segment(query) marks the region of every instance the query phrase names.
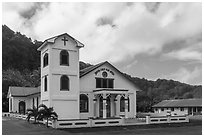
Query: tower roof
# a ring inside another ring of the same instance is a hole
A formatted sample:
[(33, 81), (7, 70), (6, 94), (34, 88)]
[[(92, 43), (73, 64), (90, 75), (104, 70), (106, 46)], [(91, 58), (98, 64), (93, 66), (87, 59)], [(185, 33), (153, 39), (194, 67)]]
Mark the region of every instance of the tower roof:
[(55, 41), (57, 38), (62, 36), (65, 35), (69, 37), (75, 41), (76, 42), (76, 46), (80, 48), (85, 46), (83, 45), (85, 44), (83, 44), (79, 41), (74, 38), (68, 34), (66, 33), (64, 33), (59, 35), (46, 39), (43, 43), (37, 50), (39, 51), (46, 45), (48, 44), (46, 43), (55, 43)]

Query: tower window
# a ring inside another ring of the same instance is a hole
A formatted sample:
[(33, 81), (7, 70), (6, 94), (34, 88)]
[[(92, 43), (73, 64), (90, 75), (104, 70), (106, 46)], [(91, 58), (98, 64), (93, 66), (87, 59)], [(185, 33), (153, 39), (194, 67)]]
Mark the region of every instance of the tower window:
[(62, 50), (60, 53), (60, 65), (65, 65), (69, 66), (69, 54), (66, 50)]
[(60, 81), (60, 90), (69, 90), (69, 79), (66, 75), (62, 75)]
[(44, 91), (47, 91), (47, 76), (45, 76), (44, 81)]
[(87, 96), (83, 94), (81, 94), (80, 97), (80, 112), (88, 112), (88, 104), (89, 106), (88, 101), (89, 101)]
[(49, 66), (48, 65), (48, 53), (45, 53), (44, 57), (43, 58), (43, 67)]

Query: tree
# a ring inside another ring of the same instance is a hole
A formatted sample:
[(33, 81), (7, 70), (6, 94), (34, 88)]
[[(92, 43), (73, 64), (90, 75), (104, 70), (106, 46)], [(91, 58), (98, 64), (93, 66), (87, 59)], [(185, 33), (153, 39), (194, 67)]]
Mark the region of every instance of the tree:
[(48, 128), (48, 121), (49, 119), (54, 120), (56, 120), (58, 118), (58, 114), (57, 116), (56, 112), (54, 112), (53, 107), (49, 107), (49, 108), (45, 105), (44, 104), (40, 104), (38, 108), (39, 108), (38, 115), (38, 119), (44, 119), (45, 118), (47, 120), (46, 125)]
[(29, 122), (31, 117), (33, 116), (34, 118), (34, 123), (36, 123), (38, 115), (39, 115), (38, 108), (34, 107), (32, 108), (34, 109), (29, 108), (31, 109), (27, 109), (28, 116), (27, 117), (27, 121)]

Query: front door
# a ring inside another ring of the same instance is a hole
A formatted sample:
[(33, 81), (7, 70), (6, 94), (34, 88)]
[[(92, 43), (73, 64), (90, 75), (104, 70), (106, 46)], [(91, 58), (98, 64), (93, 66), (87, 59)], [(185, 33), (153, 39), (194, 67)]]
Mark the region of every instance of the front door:
[(24, 105), (26, 105), (24, 101), (20, 101), (19, 104), (19, 113), (21, 114), (25, 114), (25, 110), (26, 106)]
[[(111, 115), (111, 104), (110, 97), (107, 97), (106, 102), (106, 117), (110, 117)], [(101, 117), (102, 119), (103, 115), (103, 97), (100, 97), (99, 104), (99, 117)]]
[(99, 117), (102, 118), (103, 116), (103, 97), (100, 97), (99, 102)]
[(111, 104), (110, 97), (108, 97), (106, 101), (107, 104), (106, 109), (107, 113), (107, 117), (110, 117), (111, 115)]

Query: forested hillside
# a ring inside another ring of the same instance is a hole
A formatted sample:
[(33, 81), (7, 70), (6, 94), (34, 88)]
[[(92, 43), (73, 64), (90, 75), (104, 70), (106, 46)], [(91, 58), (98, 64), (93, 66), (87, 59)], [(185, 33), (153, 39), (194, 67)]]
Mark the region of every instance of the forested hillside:
[(138, 92), (137, 93), (137, 105), (138, 111), (146, 112), (151, 111), (151, 106), (163, 100), (170, 99), (179, 99), (198, 98), (202, 98), (202, 87), (201, 85), (197, 86), (194, 86), (183, 83), (177, 81), (171, 80), (162, 79), (158, 79), (155, 81), (151, 81), (143, 78), (131, 77), (130, 75), (124, 74), (127, 77), (133, 81), (142, 91)]
[[(3, 25), (2, 28), (2, 87), (2, 111), (8, 111), (8, 103), (7, 94), (9, 86), (19, 86), (36, 87), (40, 85), (40, 52), (36, 50), (43, 42), (35, 40), (34, 41), (19, 32), (15, 32), (5, 25)], [(150, 111), (152, 105), (164, 99), (187, 98), (201, 98), (202, 94), (202, 86), (193, 86), (183, 83), (176, 81), (171, 80), (159, 79), (156, 81), (151, 81), (143, 78), (143, 79), (135, 77), (129, 76), (131, 75), (123, 74), (128, 78), (134, 82), (142, 91), (137, 93), (137, 103), (138, 111)], [(92, 64), (80, 62), (80, 69), (86, 68)]]

